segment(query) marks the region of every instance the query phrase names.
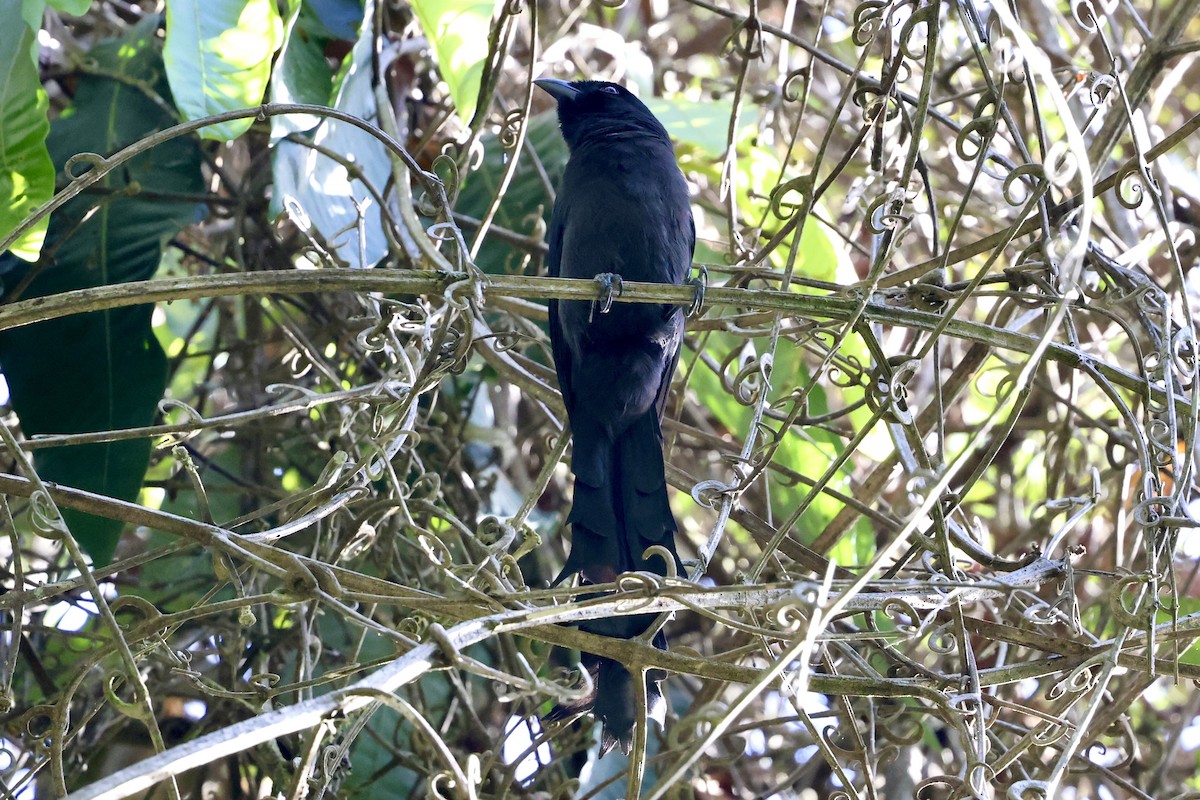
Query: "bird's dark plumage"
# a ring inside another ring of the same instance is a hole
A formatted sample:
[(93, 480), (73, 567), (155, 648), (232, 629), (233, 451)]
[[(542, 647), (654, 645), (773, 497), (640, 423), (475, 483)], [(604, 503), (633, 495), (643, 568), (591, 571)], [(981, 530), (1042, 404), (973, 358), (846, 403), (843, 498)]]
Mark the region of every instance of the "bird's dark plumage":
[[(668, 503), (660, 424), (668, 390), (678, 359), (684, 327), (684, 310), (678, 306), (617, 303), (601, 314), (588, 301), (551, 301), (549, 309), (553, 355), (573, 435), (574, 502), (568, 520), (572, 527), (572, 547), (562, 576), (580, 573), (590, 583), (609, 582), (622, 572), (646, 570), (666, 575), (664, 558), (643, 556), (647, 548), (660, 544), (678, 561), (674, 540), (676, 525)], [(696, 238), (687, 189), (666, 130), (643, 103), (619, 85), (596, 81), (566, 82), (543, 78), (536, 83), (556, 99), (560, 123), (570, 154), (556, 200), (549, 232), (548, 264), (551, 276), (593, 279), (610, 274), (625, 280), (681, 284), (690, 268)], [(596, 693), (588, 705), (604, 726), (604, 750), (618, 743), (629, 752), (637, 705), (633, 678), (622, 665), (605, 657), (586, 655), (584, 661), (595, 677)], [(638, 615), (585, 622), (579, 628), (593, 633), (628, 639), (644, 633), (654, 616)], [(662, 703), (657, 676), (646, 686), (651, 708)], [(666, 648), (661, 632), (654, 645)]]

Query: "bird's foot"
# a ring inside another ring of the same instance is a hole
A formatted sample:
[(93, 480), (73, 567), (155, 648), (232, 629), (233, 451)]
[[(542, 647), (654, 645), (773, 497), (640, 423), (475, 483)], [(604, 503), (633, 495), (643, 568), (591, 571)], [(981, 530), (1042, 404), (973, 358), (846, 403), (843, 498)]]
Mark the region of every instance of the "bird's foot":
[(708, 283), (708, 272), (707, 267), (702, 265), (699, 268), (696, 276), (688, 279), (685, 283), (692, 286), (694, 294), (691, 303), (688, 308), (687, 317), (695, 317), (700, 315), (702, 311)]
[(605, 314), (610, 311), (614, 298), (622, 296), (623, 290), (623, 282), (620, 275), (613, 273), (600, 273), (593, 278), (600, 285), (600, 295), (592, 304), (589, 316), (589, 323), (593, 320), (596, 313)]

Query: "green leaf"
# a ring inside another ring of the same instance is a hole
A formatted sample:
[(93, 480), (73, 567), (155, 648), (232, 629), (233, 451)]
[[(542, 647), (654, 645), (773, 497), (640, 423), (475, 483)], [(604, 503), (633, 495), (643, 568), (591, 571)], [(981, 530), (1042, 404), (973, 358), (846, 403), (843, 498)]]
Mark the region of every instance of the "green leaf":
[(469, 122), (475, 113), (484, 67), (489, 51), (489, 36), (492, 18), (497, 5), (496, 0), (413, 0), (412, 4), (422, 30), (433, 45), (440, 73), (448, 85), (451, 97), (462, 121)]
[[(78, 315), (0, 332), (0, 365), (9, 388), (12, 403), (26, 435), (85, 432), (148, 425), (153, 421), (166, 381), (166, 359), (151, 329), (151, 305)], [(148, 278), (158, 269), (164, 241), (196, 217), (197, 204), (173, 198), (203, 191), (198, 147), (189, 139), (176, 139), (157, 147), (104, 177), (97, 193), (78, 196), (53, 215), (46, 244), (54, 262), (42, 261), (23, 296), (31, 297)], [(156, 21), (151, 19), (121, 40), (95, 46), (88, 55), (109, 78), (87, 73), (80, 78), (75, 106), (54, 123), (47, 143), (53, 158), (60, 165), (77, 152), (109, 154), (175, 121), (138, 87), (161, 78), (162, 64), (155, 45)], [(137, 500), (150, 455), (149, 439), (40, 449), (35, 452), (35, 466), (42, 478), (128, 501)], [(67, 524), (97, 565), (110, 561), (122, 524), (76, 512), (66, 512)], [(13, 273), (13, 286), (25, 277), (26, 270)], [(160, 80), (156, 90), (165, 95), (168, 87)]]
[[(163, 58), (177, 107), (186, 119), (193, 120), (227, 111), (255, 106), (262, 102), (270, 74), (271, 60), (282, 40), (282, 23), (274, 0), (170, 0), (167, 4), (167, 27)], [(200, 133), (205, 139), (229, 140), (238, 137), (252, 126), (253, 117), (203, 128)]]
[[(307, 5), (298, 0), (290, 0), (285, 23), (284, 41), (270, 79), (270, 95), (273, 103), (305, 103), (323, 105), (328, 103), (332, 89), (332, 74), (324, 54), (325, 44), (330, 40), (317, 34), (316, 29), (324, 28), (306, 12)], [(311, 130), (319, 124), (322, 118), (314, 115), (279, 115), (271, 118), (271, 137), (275, 141), (290, 133)]]
[[(732, 102), (728, 100), (715, 100), (704, 102), (688, 100), (681, 97), (667, 98), (647, 98), (644, 102), (667, 129), (672, 138), (679, 144), (696, 148), (709, 158), (718, 158), (727, 150), (729, 121), (733, 110)], [(758, 107), (743, 105), (740, 113), (738, 134), (735, 140), (740, 141), (753, 131), (757, 124)]]
[[(21, 4), (16, 0), (0, 0), (0, 13), (11, 20), (11, 24), (0, 27), (0, 107), (5, 111), (0, 117), (0, 239), (6, 238), (36, 209), (51, 198), (54, 188), (54, 168), (45, 141), (50, 128), (47, 117), (48, 101), (40, 82), (35, 63), (31, 56), (35, 43), (35, 32), (15, 18)], [(20, 258), (29, 261), (37, 259), (44, 241), (49, 220), (44, 218), (12, 244), (11, 252)]]
[[(774, 457), (776, 463), (801, 471), (814, 479), (823, 473), (841, 451), (841, 441), (820, 429), (793, 429), (784, 432)], [(696, 370), (689, 377), (689, 386), (722, 426), (740, 438), (749, 430), (753, 414), (753, 407), (740, 403), (713, 370), (698, 362)], [(816, 497), (799, 518), (790, 535), (801, 542), (811, 542), (843, 507), (842, 502), (823, 492)], [(801, 350), (782, 342), (776, 353), (772, 369), (775, 379), (785, 386), (803, 386), (811, 381)], [(766, 475), (774, 518), (782, 519), (790, 515), (810, 492), (810, 487), (803, 483), (791, 484), (769, 471)], [(840, 563), (853, 563), (867, 552), (873, 552), (873, 542), (861, 540), (865, 528), (851, 530), (843, 543), (844, 551), (838, 553)], [(707, 352), (719, 362), (747, 344), (730, 334), (716, 333), (708, 338)], [(809, 413), (815, 415), (827, 413), (828, 404), (824, 390), (819, 385), (809, 394)], [(843, 474), (835, 476), (829, 487), (846, 492), (850, 490), (848, 468), (843, 467)], [(727, 378), (731, 380), (740, 369), (735, 361), (727, 369)]]
[(48, 0), (48, 5), (63, 13), (73, 16), (82, 16), (87, 12), (91, 5), (91, 0)]

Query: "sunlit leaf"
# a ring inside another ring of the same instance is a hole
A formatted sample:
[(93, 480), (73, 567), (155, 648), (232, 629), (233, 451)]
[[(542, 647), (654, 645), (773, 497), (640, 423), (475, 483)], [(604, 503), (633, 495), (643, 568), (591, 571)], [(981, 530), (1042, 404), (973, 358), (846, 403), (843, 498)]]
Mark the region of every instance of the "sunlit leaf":
[[(274, 0), (171, 0), (167, 4), (167, 26), (163, 57), (176, 105), (186, 119), (193, 120), (227, 111), (255, 106), (261, 103), (267, 86), (272, 57), (282, 41), (282, 23)], [(248, 130), (254, 119), (246, 118), (207, 127), (201, 131), (202, 137), (221, 140), (233, 139)]]
[[(50, 126), (47, 117), (48, 99), (41, 86), (33, 56), (35, 32), (15, 18), (11, 25), (0, 26), (0, 105), (5, 111), (0, 117), (0, 239), (4, 239), (38, 207), (50, 199), (54, 188), (54, 168), (45, 143)], [(43, 218), (14, 243), (10, 251), (20, 258), (31, 261), (37, 259), (46, 234), (48, 218)], [(20, 4), (15, 0), (0, 0), (0, 14), (16, 13)]]
[(491, 21), (497, 5), (496, 0), (414, 0), (413, 7), (422, 29), (433, 45), (441, 75), (449, 87), (450, 94), (460, 118), (466, 123), (474, 116), (489, 47), (488, 43)]

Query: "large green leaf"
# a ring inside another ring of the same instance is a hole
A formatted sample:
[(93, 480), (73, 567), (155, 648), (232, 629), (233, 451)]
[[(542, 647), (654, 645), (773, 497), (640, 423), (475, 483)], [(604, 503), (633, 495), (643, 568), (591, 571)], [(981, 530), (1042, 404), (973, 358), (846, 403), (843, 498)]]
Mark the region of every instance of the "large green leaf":
[[(166, 383), (166, 359), (151, 330), (150, 305), (68, 317), (0, 333), (0, 364), (9, 388), (12, 403), (26, 435), (87, 432), (151, 424)], [(193, 141), (176, 138), (133, 160), (103, 178), (97, 193), (80, 195), (53, 215), (43, 259), (23, 297), (36, 296), (148, 278), (158, 268), (164, 241), (196, 217), (197, 205), (172, 198), (203, 191), (198, 150)], [(111, 153), (173, 123), (173, 119), (137, 86), (158, 81), (157, 90), (167, 97), (153, 19), (118, 41), (98, 45), (89, 53), (101, 72), (118, 76), (119, 80), (93, 74), (80, 76), (76, 104), (53, 125), (47, 144), (56, 164), (61, 165), (75, 152)], [(150, 441), (139, 440), (37, 450), (34, 464), (43, 478), (126, 500), (136, 500), (149, 461)], [(122, 526), (108, 520), (68, 511), (67, 523), (97, 564), (109, 562)]]
[[(283, 26), (274, 0), (170, 0), (167, 4), (167, 29), (163, 55), (169, 82), (179, 110), (188, 121), (227, 111), (255, 106), (262, 102), (270, 74), (271, 60), (282, 40)], [(205, 138), (228, 140), (241, 136), (253, 122), (252, 117), (203, 128), (200, 134)]]
[(413, 0), (412, 4), (422, 29), (434, 48), (440, 72), (447, 85), (459, 116), (466, 123), (475, 113), (483, 72), (489, 49), (489, 35), (492, 17), (497, 4), (494, 0)]
[(91, 5), (91, 0), (48, 0), (48, 5), (63, 13), (74, 16), (81, 16), (87, 12)]
[[(330, 40), (318, 32), (323, 27), (306, 4), (298, 0), (289, 0), (285, 23), (284, 41), (270, 79), (270, 96), (273, 103), (303, 103), (327, 105), (332, 89), (332, 73), (324, 54), (325, 44)], [(313, 115), (278, 115), (271, 118), (271, 138), (276, 141), (290, 133), (311, 130), (320, 123), (321, 118)]]
[[(729, 122), (733, 111), (732, 100), (715, 99), (703, 102), (676, 97), (671, 99), (655, 98), (646, 98), (644, 102), (667, 129), (673, 139), (683, 145), (696, 148), (709, 158), (720, 158), (727, 148)], [(758, 108), (751, 106), (742, 106), (739, 119), (738, 142), (754, 131), (758, 119)]]
[[(54, 168), (44, 140), (49, 130), (47, 97), (41, 86), (33, 57), (35, 32), (20, 20), (21, 4), (18, 0), (0, 0), (0, 15), (11, 23), (0, 27), (0, 107), (5, 111), (0, 117), (0, 239), (6, 238), (35, 209), (50, 199), (54, 188)], [(46, 234), (48, 219), (43, 219), (15, 242), (10, 252), (25, 260), (32, 261), (38, 257)]]

